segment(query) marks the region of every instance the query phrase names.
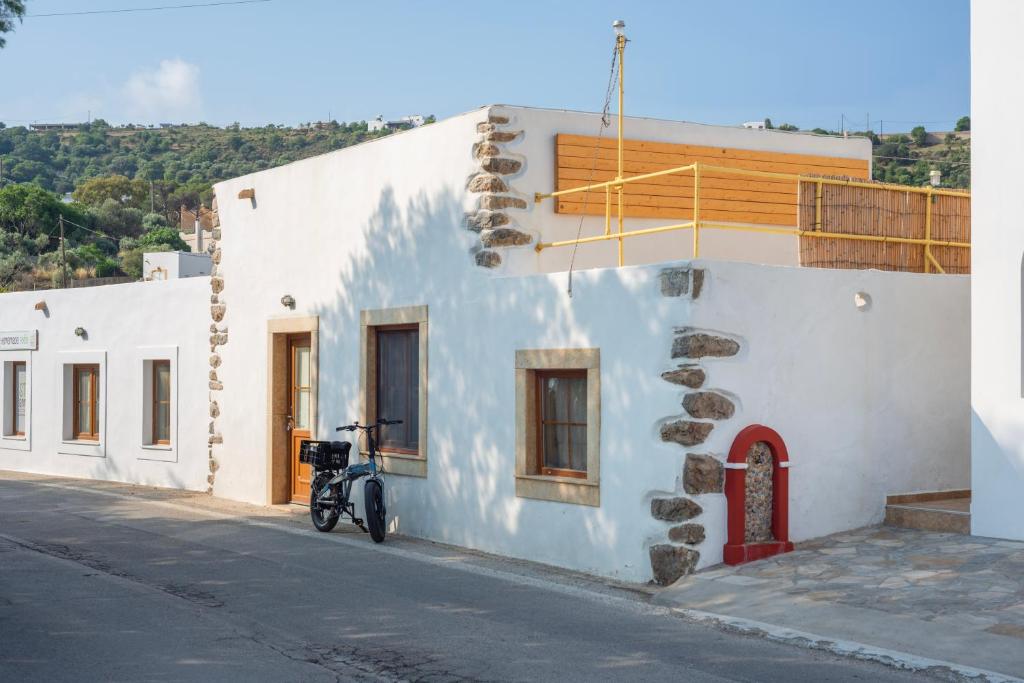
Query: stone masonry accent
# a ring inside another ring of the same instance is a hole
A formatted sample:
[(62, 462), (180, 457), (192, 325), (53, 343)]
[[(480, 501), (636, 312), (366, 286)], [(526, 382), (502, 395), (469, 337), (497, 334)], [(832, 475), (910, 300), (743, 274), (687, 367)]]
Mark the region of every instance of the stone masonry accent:
[(699, 559), (700, 555), (698, 551), (687, 547), (663, 544), (652, 546), (649, 552), (655, 583), (665, 586), (673, 583), (683, 576), (692, 573)]
[(698, 366), (694, 365), (680, 365), (677, 369), (663, 372), (661, 376), (665, 381), (695, 389), (702, 386), (706, 378), (706, 374), (704, 370)]
[(704, 269), (685, 267), (663, 268), (659, 274), (662, 295), (668, 297), (684, 297), (692, 292), (692, 299), (697, 299), (702, 291), (704, 279)]
[(213, 263), (211, 282), (210, 312), (211, 316), (210, 335), (209, 379), (208, 377), (210, 420), (208, 442), (208, 463), (207, 492), (212, 493), (219, 465), (215, 455), (215, 445), (223, 444), (223, 438), (217, 428), (217, 421), (221, 413), (221, 408), (217, 397), (224, 388), (223, 380), (219, 377), (217, 371), (222, 362), (219, 349), (228, 343), (228, 327), (224, 322), (228, 312), (224, 298), (225, 282), (221, 268), (222, 253), (220, 245), (221, 231), (217, 199), (214, 195), (211, 208), (212, 232), (207, 248)]
[(694, 501), (683, 497), (673, 498), (656, 498), (651, 501), (651, 514), (656, 519), (671, 522), (679, 522), (686, 521), (700, 515), (703, 511), (702, 507)]
[(691, 417), (702, 419), (724, 420), (733, 417), (735, 410), (735, 406), (732, 401), (720, 394), (712, 391), (702, 391), (687, 394), (683, 400), (683, 407)]
[(730, 338), (705, 333), (685, 331), (674, 339), (672, 350), (672, 358), (690, 358), (697, 359), (707, 357), (729, 357), (734, 356), (738, 353), (740, 348), (738, 342)]
[(699, 454), (687, 454), (683, 471), (683, 487), (685, 492), (692, 495), (718, 493), (722, 493), (724, 489), (725, 470), (723, 464), (717, 459), (712, 456)]
[(695, 446), (704, 442), (714, 427), (713, 423), (703, 422), (696, 422), (684, 420), (678, 420), (661, 425), (660, 434), (662, 440), (668, 442), (674, 442), (687, 447)]
[(682, 525), (671, 528), (668, 533), (669, 540), (674, 542), (695, 545), (702, 543), (705, 539), (705, 530), (702, 525), (693, 523), (687, 523)]
[[(731, 419), (736, 414), (736, 402), (719, 391), (703, 389), (708, 378), (704, 364), (715, 359), (727, 359), (738, 354), (741, 348), (739, 341), (720, 334), (688, 328), (675, 328), (670, 355), (672, 359), (686, 361), (661, 373), (662, 380), (692, 390), (682, 396), (683, 417), (673, 417), (661, 424), (659, 431), (661, 440), (689, 448), (706, 443), (718, 422)], [(687, 496), (720, 496), (724, 494), (725, 468), (719, 459), (709, 454), (687, 453), (682, 467), (681, 492), (669, 497), (654, 498), (651, 502), (651, 515), (658, 521), (684, 523), (666, 529), (667, 543), (654, 542), (649, 549), (652, 572), (656, 584), (667, 585), (694, 571), (700, 558), (699, 551), (695, 547), (705, 542), (707, 536), (704, 524), (690, 520), (702, 514), (703, 508), (697, 501)], [(697, 300), (707, 282), (705, 269), (684, 265), (661, 269), (659, 276), (659, 285), (662, 296), (682, 299)]]
[(480, 245), (475, 251), (475, 264), (487, 268), (496, 268), (502, 264), (502, 256), (495, 249), (525, 246), (533, 243), (533, 236), (518, 229), (508, 210), (527, 210), (529, 205), (526, 200), (514, 194), (508, 178), (520, 172), (524, 166), (521, 160), (507, 156), (505, 145), (515, 142), (522, 137), (522, 131), (506, 129), (510, 122), (509, 117), (489, 111), (487, 120), (477, 124), (477, 132), (480, 136), (473, 146), (473, 157), (477, 160), (479, 171), (468, 180), (467, 190), (471, 193), (480, 195), (475, 211), (467, 214), (465, 220), (466, 228), (480, 235)]

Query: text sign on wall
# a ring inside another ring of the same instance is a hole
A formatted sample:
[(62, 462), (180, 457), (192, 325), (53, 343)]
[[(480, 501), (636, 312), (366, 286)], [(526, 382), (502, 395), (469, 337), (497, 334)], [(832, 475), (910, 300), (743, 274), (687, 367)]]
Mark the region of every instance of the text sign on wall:
[(19, 350), (36, 350), (38, 330), (30, 330), (28, 331), (8, 331), (0, 332), (0, 351)]

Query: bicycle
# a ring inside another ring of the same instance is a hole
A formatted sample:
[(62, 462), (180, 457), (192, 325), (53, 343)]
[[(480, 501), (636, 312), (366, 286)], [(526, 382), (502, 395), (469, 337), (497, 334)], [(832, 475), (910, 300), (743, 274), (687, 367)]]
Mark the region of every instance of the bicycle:
[[(388, 420), (381, 418), (371, 425), (361, 425), (357, 422), (336, 428), (336, 431), (364, 431), (367, 437), (369, 458), (367, 462), (347, 465), (352, 444), (347, 441), (323, 441), (303, 440), (300, 446), (299, 462), (311, 465), (313, 469), (310, 485), (310, 513), (314, 527), (320, 532), (330, 532), (343, 514), (347, 515), (357, 527), (369, 533), (374, 542), (381, 543), (386, 537), (386, 511), (383, 494), (383, 482), (379, 475), (383, 471), (377, 468), (377, 459), (380, 455), (375, 436), (381, 426), (401, 424), (402, 420)], [(369, 477), (364, 484), (365, 521), (355, 516), (355, 504), (349, 501), (353, 482), (364, 477)]]

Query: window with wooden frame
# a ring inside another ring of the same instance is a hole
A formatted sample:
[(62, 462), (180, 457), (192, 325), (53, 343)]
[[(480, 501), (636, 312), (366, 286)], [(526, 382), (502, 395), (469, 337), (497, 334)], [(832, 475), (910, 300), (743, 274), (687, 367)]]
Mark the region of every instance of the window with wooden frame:
[(151, 364), (152, 374), (151, 379), (152, 383), (151, 410), (152, 419), (151, 432), (151, 440), (153, 445), (170, 445), (171, 441), (171, 366), (169, 360), (153, 360)]
[(15, 361), (10, 364), (10, 370), (12, 374), (11, 383), (11, 392), (9, 398), (10, 413), (9, 417), (10, 431), (10, 436), (25, 437), (27, 428), (27, 365), (25, 361)]
[(600, 506), (600, 349), (539, 349), (515, 351), (516, 495), (520, 497), (593, 506)]
[(388, 426), (381, 430), (381, 453), (386, 471), (398, 475), (426, 477), (429, 440), (427, 426), (428, 408), (428, 308), (425, 304), (393, 308), (361, 310), (360, 315), (360, 414), (363, 424), (372, 424), (379, 418), (402, 420), (404, 424)]
[(539, 370), (534, 372), (537, 395), (535, 412), (537, 441), (535, 470), (541, 475), (586, 478), (587, 472), (586, 448), (587, 444), (587, 379), (585, 370)]
[(75, 364), (72, 369), (73, 387), (73, 430), (72, 434), (74, 439), (88, 441), (99, 441), (98, 417), (99, 369), (99, 364)]
[(380, 432), (380, 448), (394, 452), (414, 455), (418, 454), (419, 436), (419, 335), (418, 325), (395, 325), (374, 327), (376, 355), (375, 361), (376, 395), (375, 416), (389, 420), (401, 420), (402, 424), (383, 426)]

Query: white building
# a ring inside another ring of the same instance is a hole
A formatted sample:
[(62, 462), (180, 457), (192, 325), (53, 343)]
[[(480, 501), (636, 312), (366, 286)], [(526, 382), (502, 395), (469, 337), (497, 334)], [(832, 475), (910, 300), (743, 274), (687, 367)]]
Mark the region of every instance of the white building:
[(972, 530), (973, 534), (1024, 540), (1024, 344), (1024, 236), (1017, 215), (1016, 186), (1024, 139), (1014, 121), (1019, 104), (1024, 104), (1024, 96), (1018, 89), (1005, 87), (1008, 79), (1013, 79), (1024, 56), (1024, 47), (1018, 37), (1024, 26), (1024, 5), (1010, 0), (972, 1), (972, 181), (976, 189), (972, 218), (976, 228), (973, 236), (971, 310), (971, 400)]
[[(267, 505), (308, 497), (307, 473), (295, 453), (302, 438), (335, 439), (334, 426), (380, 416), (405, 419), (385, 447), (390, 530), (630, 581), (669, 580), (729, 557), (879, 522), (888, 494), (969, 487), (967, 276), (798, 267), (806, 246), (792, 233), (814, 191), (793, 180), (734, 178), (714, 167), (870, 178), (870, 142), (648, 119), (627, 119), (625, 170), (632, 176), (688, 162), (707, 163), (699, 193), (703, 228), (663, 229), (695, 212), (698, 171), (632, 186), (624, 203), (629, 240), (605, 214), (614, 194), (535, 196), (608, 177), (615, 170), (615, 136), (596, 147), (599, 115), (499, 105), (217, 185), (209, 289), (191, 289), (205, 279), (98, 289), (46, 319), (33, 312), (29, 295), (0, 296), (0, 318), (12, 331), (39, 329), (40, 349), (0, 352), (32, 363), (33, 428), (51, 435), (1, 462), (0, 467), (174, 484)], [(99, 380), (108, 425), (130, 426), (113, 462), (59, 454), (61, 353), (103, 350), (109, 378)], [(178, 461), (157, 473), (137, 454), (146, 452), (144, 346), (176, 344), (181, 404)], [(745, 537), (742, 496), (756, 496), (759, 511), (746, 518), (769, 526), (760, 542)], [(744, 489), (748, 469), (768, 463), (773, 487)], [(123, 292), (152, 312), (123, 311)], [(90, 331), (87, 343), (68, 334), (79, 323)], [(760, 443), (772, 457), (750, 461)]]
[(396, 120), (385, 120), (383, 115), (378, 115), (376, 118), (367, 122), (368, 132), (377, 132), (383, 130), (404, 130), (421, 126), (427, 121), (423, 115), (416, 115), (404, 116)]
[(163, 281), (172, 279), (207, 276), (211, 275), (212, 263), (210, 254), (176, 251), (168, 252), (147, 252), (143, 254), (143, 280), (148, 281)]

